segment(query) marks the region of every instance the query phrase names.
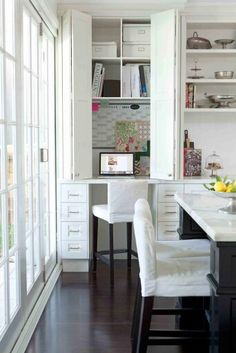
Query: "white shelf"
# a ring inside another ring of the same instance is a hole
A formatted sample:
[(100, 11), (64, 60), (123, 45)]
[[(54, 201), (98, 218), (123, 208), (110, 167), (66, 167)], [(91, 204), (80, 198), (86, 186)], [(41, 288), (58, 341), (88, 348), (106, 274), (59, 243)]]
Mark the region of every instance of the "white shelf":
[(183, 110), (187, 113), (234, 113), (236, 112), (236, 108), (186, 108)]
[(121, 58), (119, 57), (93, 57), (92, 60), (95, 61), (99, 61), (97, 62), (101, 61), (105, 62), (103, 61), (110, 62), (115, 62), (119, 63), (121, 60)]
[(150, 99), (150, 97), (93, 97), (92, 99), (93, 101), (108, 100), (113, 100), (122, 101), (126, 100), (135, 101), (149, 101)]
[(212, 78), (213, 79), (208, 78), (210, 79), (205, 78), (201, 79), (188, 79), (187, 77), (186, 82), (187, 83), (197, 83), (195, 84), (201, 83), (199, 84), (204, 83), (210, 83), (219, 84), (221, 83), (234, 84), (236, 83), (236, 79), (218, 79)]
[(232, 54), (236, 54), (236, 49), (186, 49), (186, 54), (215, 54), (221, 54), (225, 55)]
[(150, 57), (122, 57), (122, 61), (126, 61), (137, 62), (143, 62), (147, 63), (145, 62), (150, 62)]

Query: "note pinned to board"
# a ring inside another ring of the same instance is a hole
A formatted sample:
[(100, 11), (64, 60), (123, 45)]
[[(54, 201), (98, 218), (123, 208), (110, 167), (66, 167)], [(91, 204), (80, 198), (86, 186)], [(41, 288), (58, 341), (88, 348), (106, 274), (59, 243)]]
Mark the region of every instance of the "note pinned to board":
[(98, 103), (94, 102), (93, 104), (92, 102), (92, 112), (98, 112), (100, 109), (100, 103)]

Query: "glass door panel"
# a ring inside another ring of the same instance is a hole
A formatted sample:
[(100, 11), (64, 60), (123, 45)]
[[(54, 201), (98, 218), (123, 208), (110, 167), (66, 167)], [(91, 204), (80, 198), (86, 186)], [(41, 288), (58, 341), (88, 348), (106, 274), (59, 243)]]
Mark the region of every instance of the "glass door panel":
[(43, 80), (42, 85), (43, 104), (42, 119), (40, 129), (40, 147), (46, 150), (46, 156), (40, 164), (41, 186), (43, 191), (42, 194), (42, 224), (44, 236), (44, 252), (45, 272), (46, 278), (49, 276), (51, 271), (56, 263), (56, 245), (55, 202), (55, 107), (54, 100), (55, 102), (54, 89), (54, 39), (51, 33), (43, 26), (43, 33), (42, 46), (43, 50), (42, 69), (42, 76)]
[(5, 282), (6, 284), (5, 275), (4, 266), (0, 266), (0, 336), (1, 334), (1, 333), (5, 327), (6, 323), (6, 311), (5, 294)]
[(39, 181), (40, 179), (39, 170), (39, 111), (38, 107), (40, 94), (39, 87), (40, 71), (39, 67), (40, 63), (40, 40), (39, 31), (40, 19), (25, 8), (23, 16), (23, 35), (24, 69), (24, 137), (25, 185), (25, 202), (26, 232), (26, 250), (27, 292), (30, 292), (37, 280), (39, 275), (42, 277), (42, 268), (40, 268), (41, 261), (40, 230), (40, 204)]
[(6, 89), (5, 102), (6, 105), (5, 110), (5, 117), (10, 121), (15, 121), (16, 115), (15, 117), (16, 112), (15, 107), (15, 63), (13, 60), (6, 58), (5, 62), (6, 74), (6, 82), (5, 91)]
[(14, 55), (15, 49), (15, 4), (15, 0), (5, 0), (4, 6), (5, 10), (4, 16), (5, 18), (5, 32), (4, 30), (5, 36), (5, 49), (9, 54)]

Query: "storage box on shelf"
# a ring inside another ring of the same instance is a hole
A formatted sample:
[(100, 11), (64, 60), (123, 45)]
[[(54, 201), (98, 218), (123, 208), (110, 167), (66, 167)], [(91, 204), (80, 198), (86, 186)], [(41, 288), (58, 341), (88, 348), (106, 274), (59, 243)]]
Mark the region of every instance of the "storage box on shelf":
[(92, 56), (96, 58), (106, 57), (110, 58), (111, 57), (116, 58), (117, 56), (117, 43), (115, 42), (93, 42), (92, 45)]
[(151, 27), (150, 24), (134, 23), (123, 23), (123, 42), (133, 42), (140, 43), (145, 42), (150, 44), (150, 31)]
[(74, 182), (75, 183), (61, 183), (60, 188), (60, 205), (61, 211), (60, 224), (61, 246), (62, 251), (61, 253), (63, 261), (68, 259), (81, 260), (87, 260), (87, 268), (88, 270), (89, 250), (89, 210), (88, 189), (88, 185)]
[(142, 43), (136, 44), (138, 43), (123, 43), (123, 56), (126, 57), (131, 57), (146, 58), (150, 58), (150, 44)]

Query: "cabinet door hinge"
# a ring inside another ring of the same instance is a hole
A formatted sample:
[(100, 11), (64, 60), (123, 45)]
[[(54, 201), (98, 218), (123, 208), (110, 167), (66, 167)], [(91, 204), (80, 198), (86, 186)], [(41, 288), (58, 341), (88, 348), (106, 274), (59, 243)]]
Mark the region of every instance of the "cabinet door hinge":
[(42, 21), (39, 25), (39, 35), (42, 36), (43, 36), (43, 25)]

